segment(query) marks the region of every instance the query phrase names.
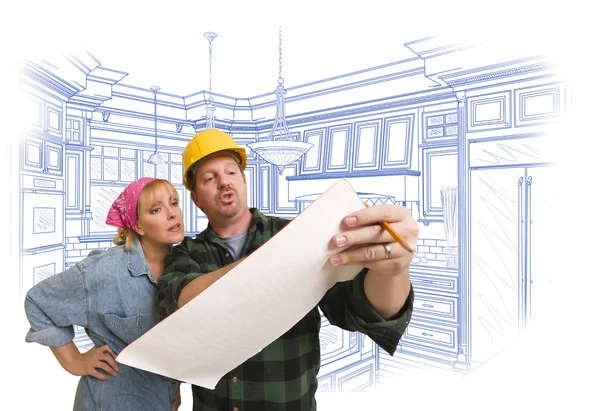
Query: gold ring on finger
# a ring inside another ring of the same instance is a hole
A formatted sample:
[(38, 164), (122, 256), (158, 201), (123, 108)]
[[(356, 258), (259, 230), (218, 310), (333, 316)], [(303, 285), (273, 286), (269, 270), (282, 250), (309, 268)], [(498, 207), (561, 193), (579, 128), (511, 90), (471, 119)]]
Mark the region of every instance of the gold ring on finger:
[(385, 255), (384, 259), (386, 259), (390, 258), (391, 254), (391, 248), (389, 244), (383, 244), (385, 251)]

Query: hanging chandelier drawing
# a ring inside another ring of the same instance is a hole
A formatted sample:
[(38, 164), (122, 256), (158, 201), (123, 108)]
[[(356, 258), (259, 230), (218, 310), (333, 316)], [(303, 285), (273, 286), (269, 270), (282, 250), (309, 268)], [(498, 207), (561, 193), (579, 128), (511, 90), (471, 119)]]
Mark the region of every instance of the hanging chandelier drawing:
[(157, 91), (161, 89), (157, 86), (151, 86), (150, 88), (154, 94), (154, 128), (155, 146), (155, 150), (153, 154), (149, 157), (147, 161), (149, 164), (160, 165), (167, 163), (166, 156), (158, 151), (158, 147), (157, 124)]
[(217, 34), (213, 32), (207, 32), (203, 35), (208, 39), (209, 45), (209, 93), (208, 102), (206, 106), (206, 124), (205, 128), (208, 130), (209, 129), (215, 128), (215, 124), (214, 117), (215, 108), (213, 103), (212, 90), (212, 42), (217, 36)]
[(297, 161), (313, 147), (313, 144), (297, 140), (289, 132), (285, 117), (284, 96), (286, 92), (282, 75), (282, 34), (280, 25), (279, 30), (279, 72), (278, 85), (275, 92), (276, 96), (276, 110), (273, 127), (268, 136), (263, 138), (259, 138), (257, 142), (251, 143), (247, 145), (250, 149), (263, 158), (267, 162), (276, 166), (281, 175), (285, 167)]

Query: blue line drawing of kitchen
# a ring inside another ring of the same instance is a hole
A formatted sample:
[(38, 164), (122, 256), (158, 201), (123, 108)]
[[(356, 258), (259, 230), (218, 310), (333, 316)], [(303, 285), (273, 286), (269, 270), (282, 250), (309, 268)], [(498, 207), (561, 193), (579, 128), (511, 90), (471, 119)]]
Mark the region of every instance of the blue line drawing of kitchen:
[[(230, 133), (247, 151), (249, 162), (246, 170), (249, 204), (267, 214), (294, 218), (338, 178), (347, 178), (364, 201), (370, 204), (402, 204), (420, 223), (421, 233), (411, 273), (415, 294), (414, 315), (393, 357), (379, 349), (367, 336), (334, 328), (323, 318), (319, 391), (374, 391), (402, 373), (434, 373), (460, 377), (512, 344), (525, 330), (541, 321), (552, 297), (551, 268), (536, 240), (552, 233), (552, 205), (557, 203), (551, 182), (557, 161), (548, 149), (548, 131), (569, 113), (570, 95), (568, 85), (549, 58), (518, 54), (509, 58), (480, 52), (481, 45), (454, 43), (442, 35), (409, 40), (403, 44), (410, 57), (354, 72), (344, 72), (304, 84), (287, 84), (281, 75), (265, 86), (262, 94), (251, 97), (221, 94), (207, 83), (205, 91), (192, 86), (186, 95), (177, 95), (150, 84), (128, 84), (128, 67), (105, 66), (93, 50), (47, 55), (22, 61), (20, 82), (28, 101), (30, 124), (20, 140), (20, 291), (22, 297), (32, 285), (76, 263), (94, 249), (110, 248), (114, 229), (103, 224), (113, 198), (132, 180), (146, 175), (169, 179), (179, 190), (187, 234), (193, 236), (207, 226), (206, 217), (193, 204), (182, 183), (181, 151), (196, 132), (212, 126)], [(76, 328), (75, 342), (82, 351), (91, 345), (83, 329)], [(218, 46), (218, 35), (207, 33), (207, 51)]]

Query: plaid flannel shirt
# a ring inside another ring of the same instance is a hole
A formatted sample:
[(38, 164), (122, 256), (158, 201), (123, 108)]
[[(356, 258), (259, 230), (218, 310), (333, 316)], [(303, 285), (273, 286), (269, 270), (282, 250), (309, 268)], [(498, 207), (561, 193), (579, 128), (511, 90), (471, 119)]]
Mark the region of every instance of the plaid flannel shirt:
[[(366, 298), (363, 283), (367, 270), (365, 269), (351, 281), (337, 283), (326, 294), (320, 303), (288, 331), (257, 354), (224, 376), (213, 391), (193, 385), (193, 411), (316, 411), (317, 376), (320, 365), (320, 349), (319, 334), (321, 323), (320, 309), (332, 325), (351, 331), (358, 331), (368, 336), (392, 356), (412, 314), (414, 297), (412, 286), (405, 305), (394, 319), (385, 320), (374, 310)], [(161, 318), (165, 318), (177, 309), (177, 302), (183, 287), (198, 276), (211, 272), (234, 262), (223, 243), (209, 226), (194, 239), (186, 237), (182, 243), (175, 247), (166, 264), (165, 272), (159, 279), (158, 301)], [(250, 208), (253, 216), (248, 232), (242, 256), (250, 255), (286, 225), (290, 220), (264, 215), (254, 208)]]

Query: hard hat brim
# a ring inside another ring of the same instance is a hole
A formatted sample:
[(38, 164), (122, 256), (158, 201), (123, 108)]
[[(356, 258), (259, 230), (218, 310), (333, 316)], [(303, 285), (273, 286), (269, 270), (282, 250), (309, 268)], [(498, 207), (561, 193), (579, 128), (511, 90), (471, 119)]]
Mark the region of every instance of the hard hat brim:
[(217, 157), (225, 156), (233, 158), (239, 165), (242, 172), (244, 171), (247, 165), (247, 160), (246, 153), (245, 149), (241, 148), (229, 148), (217, 151), (207, 155), (192, 163), (184, 176), (184, 184), (189, 191), (193, 191), (193, 188), (188, 180), (188, 176), (190, 171), (191, 171), (195, 174), (202, 164), (211, 159)]

